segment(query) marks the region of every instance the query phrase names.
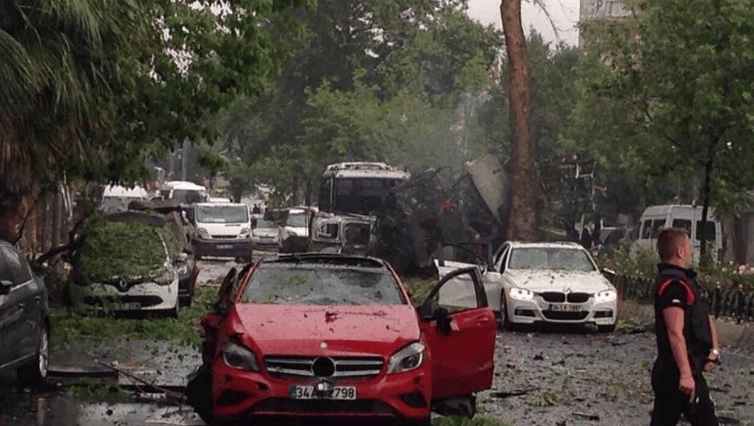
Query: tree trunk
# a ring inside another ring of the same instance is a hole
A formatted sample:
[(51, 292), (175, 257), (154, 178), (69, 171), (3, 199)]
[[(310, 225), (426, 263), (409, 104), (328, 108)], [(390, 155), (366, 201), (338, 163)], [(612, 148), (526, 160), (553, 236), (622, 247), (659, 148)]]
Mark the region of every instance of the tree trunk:
[(535, 162), (534, 142), (529, 122), (531, 103), (528, 70), (528, 56), (526, 42), (521, 21), (521, 0), (502, 0), (500, 9), (504, 32), (509, 66), (510, 82), (509, 94), (512, 135), (512, 159), (513, 163), (511, 208), (508, 226), (508, 238), (513, 240), (532, 241), (536, 239), (538, 230), (537, 201), (539, 186)]

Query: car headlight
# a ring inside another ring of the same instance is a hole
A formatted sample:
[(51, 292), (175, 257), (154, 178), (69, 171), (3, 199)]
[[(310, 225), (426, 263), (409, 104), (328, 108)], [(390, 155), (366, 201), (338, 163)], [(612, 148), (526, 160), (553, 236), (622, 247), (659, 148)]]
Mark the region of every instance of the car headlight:
[(390, 359), (388, 369), (389, 374), (409, 371), (420, 367), (424, 359), (425, 346), (421, 343), (415, 342), (397, 351)]
[(225, 344), (221, 350), (222, 358), (226, 365), (233, 368), (254, 371), (259, 371), (259, 367), (255, 355), (250, 350), (239, 344), (231, 341), (230, 341)]
[(198, 228), (197, 231), (197, 235), (198, 233), (199, 237), (207, 239), (211, 237), (210, 236), (206, 228)]
[(608, 291), (603, 291), (595, 294), (595, 302), (599, 303), (606, 302), (611, 302), (617, 300), (617, 292), (613, 290), (606, 290)]
[(525, 301), (526, 300), (532, 300), (534, 296), (533, 292), (529, 290), (515, 287), (510, 289), (509, 294), (512, 299)]
[(174, 273), (170, 273), (165, 275), (158, 277), (153, 280), (156, 284), (163, 285), (168, 285), (172, 283), (174, 279)]
[(250, 229), (248, 228), (242, 228), (240, 232), (240, 235), (243, 236), (248, 236), (250, 233)]

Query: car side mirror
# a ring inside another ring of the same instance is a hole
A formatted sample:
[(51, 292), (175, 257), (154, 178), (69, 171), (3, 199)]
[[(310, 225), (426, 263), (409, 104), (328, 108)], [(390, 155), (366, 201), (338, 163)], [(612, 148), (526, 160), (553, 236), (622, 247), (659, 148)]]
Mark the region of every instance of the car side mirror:
[(441, 307), (436, 309), (432, 314), (433, 319), (436, 321), (438, 329), (444, 334), (447, 335), (451, 332), (451, 319), (448, 310)]
[(10, 293), (11, 288), (14, 284), (10, 281), (6, 280), (2, 280), (1, 282), (0, 280), (0, 295), (6, 295)]
[(602, 275), (607, 279), (611, 281), (615, 278), (616, 274), (617, 273), (613, 270), (605, 268), (604, 267), (601, 271)]

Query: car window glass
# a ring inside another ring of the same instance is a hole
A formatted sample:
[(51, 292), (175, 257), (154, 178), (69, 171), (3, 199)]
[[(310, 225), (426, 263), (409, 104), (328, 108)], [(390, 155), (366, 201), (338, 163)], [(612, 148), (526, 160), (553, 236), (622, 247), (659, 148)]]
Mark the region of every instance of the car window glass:
[(252, 276), (241, 298), (241, 303), (297, 305), (353, 305), (357, 306), (382, 305), (396, 305), (405, 304), (397, 283), (387, 269), (375, 267), (318, 265), (263, 264), (259, 266)]
[(651, 238), (654, 239), (658, 238), (662, 230), (665, 226), (665, 219), (658, 219), (653, 221), (652, 226), (651, 234)]
[(692, 223), (691, 220), (685, 219), (674, 219), (672, 223), (672, 227), (674, 228), (678, 228), (685, 229), (690, 235), (691, 231), (691, 227)]
[(470, 309), (476, 309), (478, 305), (473, 279), (469, 273), (465, 273), (450, 279), (442, 285), (439, 289), (429, 300), (431, 307), (431, 312), (433, 312), (438, 308), (443, 308), (452, 313)]
[(31, 274), (25, 260), (17, 250), (4, 247), (2, 250), (7, 261), (8, 268), (10, 271), (12, 283), (13, 282), (15, 286), (31, 280)]
[(652, 226), (651, 224), (651, 220), (645, 220), (643, 223), (642, 231), (641, 236), (642, 239), (650, 239)]
[(701, 242), (703, 232), (706, 233), (706, 241), (714, 242), (716, 239), (716, 231), (715, 222), (710, 221), (706, 221), (706, 226), (703, 227), (701, 221), (696, 221), (696, 240)]

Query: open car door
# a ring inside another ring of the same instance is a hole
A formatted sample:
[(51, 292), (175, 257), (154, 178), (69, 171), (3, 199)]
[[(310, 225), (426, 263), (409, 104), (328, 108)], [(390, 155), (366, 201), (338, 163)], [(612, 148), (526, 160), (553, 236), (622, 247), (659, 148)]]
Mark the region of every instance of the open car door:
[[(432, 364), (432, 389), (433, 408), (438, 406), (435, 402), (445, 399), (470, 397), (475, 392), (491, 388), (494, 366), (494, 354), (497, 324), (494, 315), (487, 305), (487, 301), (478, 267), (474, 266), (452, 271), (445, 275), (429, 295), (419, 309), (422, 320), (420, 326), (429, 350), (429, 358)], [(474, 306), (464, 306), (442, 305), (440, 294), (447, 285), (459, 290), (463, 287), (470, 287), (465, 290), (474, 296)], [(451, 412), (434, 409), (442, 414), (451, 414)], [(473, 403), (468, 413), (473, 415)], [(452, 414), (465, 414), (462, 410)]]
[[(502, 282), (501, 265), (506, 251), (496, 254), (492, 267), (482, 267), (485, 269), (481, 273), (481, 278), (489, 306), (494, 311), (499, 311), (501, 306)], [(471, 308), (476, 306), (476, 300), (470, 280), (470, 276), (463, 274), (453, 279), (460, 281), (466, 280), (469, 284), (449, 286), (440, 291), (440, 303), (447, 305), (452, 305), (461, 307)], [(462, 268), (474, 267), (474, 265), (467, 263), (434, 259), (435, 266), (438, 272), (439, 278), (443, 278), (452, 272)]]

